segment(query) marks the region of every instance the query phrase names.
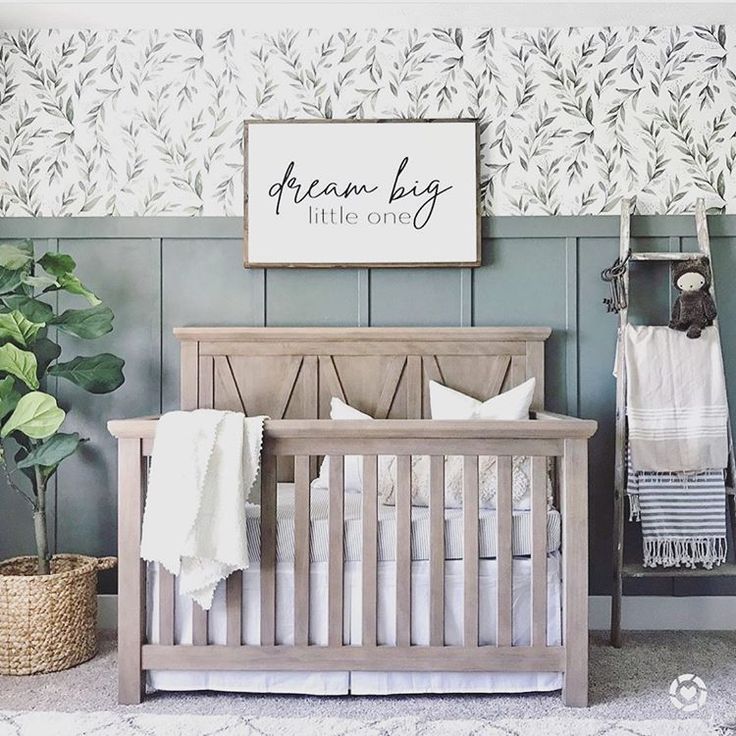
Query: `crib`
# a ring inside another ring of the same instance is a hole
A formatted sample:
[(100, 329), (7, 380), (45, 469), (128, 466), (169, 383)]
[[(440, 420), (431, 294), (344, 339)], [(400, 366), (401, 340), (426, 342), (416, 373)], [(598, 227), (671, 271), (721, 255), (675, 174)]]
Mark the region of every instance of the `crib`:
[[(118, 441), (118, 517), (119, 567), (118, 632), (119, 703), (136, 704), (144, 698), (146, 672), (304, 672), (561, 673), (563, 702), (574, 707), (588, 704), (588, 621), (587, 443), (597, 424), (544, 411), (544, 345), (549, 328), (203, 328), (176, 328), (181, 347), (181, 407), (219, 408), (267, 415), (262, 452), (256, 640), (244, 632), (253, 612), (243, 606), (248, 571), (233, 573), (222, 586), (223, 617), (219, 638), (213, 634), (212, 615), (193, 604), (186, 612), (188, 634), (185, 642), (179, 632), (182, 613), (173, 575), (157, 569), (154, 586), (139, 553), (146, 471), (156, 430), (156, 418), (113, 420), (107, 426)], [(427, 383), (430, 378), (485, 399), (535, 376), (537, 383), (529, 421), (430, 421)], [(530, 569), (529, 639), (521, 646), (514, 637), (512, 571), (515, 567), (512, 495), (512, 456), (529, 456), (531, 475), (529, 550), (524, 563)], [(310, 548), (310, 487), (322, 456), (331, 458), (326, 500), (325, 640), (317, 642), (310, 632)], [(419, 645), (412, 631), (412, 577), (416, 564), (412, 550), (411, 458), (430, 456), (427, 556), (421, 563), (426, 574), (427, 633)], [(550, 471), (561, 524), (559, 613), (561, 622), (559, 641), (548, 637), (548, 478)], [(395, 549), (390, 562), (378, 562), (378, 457), (396, 456), (396, 500), (392, 519)], [(460, 554), (450, 562), (445, 553), (444, 458), (451, 455), (463, 456)], [(362, 456), (363, 482), (357, 531), (360, 554), (349, 562), (346, 556), (344, 457)], [(491, 525), (494, 560), (485, 560), (478, 536), (485, 519), (479, 509), (478, 457), (497, 456), (497, 506)], [(293, 490), (293, 556), (288, 563), (277, 560), (277, 490), (286, 482)], [(446, 641), (446, 574), (450, 565), (461, 577), (459, 640)], [(392, 569), (391, 643), (378, 635), (381, 566)], [(479, 602), (479, 575), (491, 563), (494, 570), (492, 637), (478, 635), (489, 627)], [(325, 421), (333, 395), (371, 413), (375, 421)], [(288, 636), (278, 633), (277, 589), (286, 563), (290, 578)], [(346, 632), (347, 597), (356, 626)], [(346, 590), (348, 566), (353, 572), (351, 591)]]

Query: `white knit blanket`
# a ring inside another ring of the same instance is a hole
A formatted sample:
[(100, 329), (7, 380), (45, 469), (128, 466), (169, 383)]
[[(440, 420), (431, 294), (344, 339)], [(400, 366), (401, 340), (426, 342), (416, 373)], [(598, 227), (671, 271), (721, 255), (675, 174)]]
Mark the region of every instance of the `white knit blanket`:
[[(447, 456), (445, 462), (445, 508), (458, 508), (463, 506), (464, 492), (464, 458), (460, 456)], [(479, 481), (479, 500), (481, 508), (497, 508), (498, 477), (496, 456), (480, 456), (478, 465)], [(514, 508), (530, 508), (531, 470), (528, 456), (512, 456), (512, 500)], [(412, 481), (411, 486), (412, 506), (430, 506), (430, 458), (426, 456), (412, 456)], [(395, 456), (379, 456), (379, 496), (383, 505), (396, 505), (397, 469)], [(549, 471), (546, 477), (548, 505), (550, 507), (553, 491)]]
[(628, 433), (633, 469), (639, 471), (689, 472), (725, 468), (728, 460), (727, 422), (728, 418), (724, 372), (718, 332), (714, 327), (705, 328), (699, 338), (691, 339), (682, 332), (659, 326), (628, 326), (623, 333), (624, 360), (626, 365)]
[(216, 586), (231, 573), (248, 567), (246, 516), (247, 495), (258, 474), (264, 416), (246, 418), (240, 413), (201, 409), (190, 412), (176, 411), (163, 415), (158, 423), (154, 444), (143, 523), (141, 557), (145, 560), (159, 563), (179, 578), (180, 591), (189, 596), (205, 610), (210, 609)]

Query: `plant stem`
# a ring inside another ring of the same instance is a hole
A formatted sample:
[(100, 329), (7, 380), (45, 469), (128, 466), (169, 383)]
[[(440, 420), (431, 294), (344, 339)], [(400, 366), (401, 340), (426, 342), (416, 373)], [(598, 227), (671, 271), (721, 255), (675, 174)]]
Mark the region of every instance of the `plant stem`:
[[(36, 509), (36, 504), (34, 500), (15, 483), (4, 459), (0, 463), (2, 465), (8, 485), (16, 491), (35, 511)], [(3, 457), (5, 456), (3, 446)]]
[(35, 474), (36, 498), (37, 504), (33, 515), (34, 521), (34, 528), (37, 552), (37, 575), (48, 575), (50, 571), (48, 545), (47, 529), (46, 506), (46, 484), (39, 466), (34, 466)]
[(48, 575), (50, 571), (47, 540), (46, 516), (45, 511), (34, 511), (33, 517), (34, 521), (34, 528), (37, 550), (37, 575)]

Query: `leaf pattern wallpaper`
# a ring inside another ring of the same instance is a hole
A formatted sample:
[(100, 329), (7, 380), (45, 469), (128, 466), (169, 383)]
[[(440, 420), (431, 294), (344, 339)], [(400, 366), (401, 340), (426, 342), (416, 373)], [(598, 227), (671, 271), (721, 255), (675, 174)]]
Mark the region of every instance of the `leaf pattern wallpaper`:
[(687, 27), (534, 29), (285, 30), (276, 32), (179, 30), (155, 31), (20, 30), (0, 33), (0, 216), (169, 215), (242, 215), (242, 125), (246, 118), (429, 118), (478, 117), (481, 121), (481, 184), (484, 213), (496, 215), (571, 215), (615, 212), (622, 195), (633, 195), (640, 213), (673, 213), (691, 210), (698, 195), (715, 211), (736, 212), (736, 56), (734, 27)]

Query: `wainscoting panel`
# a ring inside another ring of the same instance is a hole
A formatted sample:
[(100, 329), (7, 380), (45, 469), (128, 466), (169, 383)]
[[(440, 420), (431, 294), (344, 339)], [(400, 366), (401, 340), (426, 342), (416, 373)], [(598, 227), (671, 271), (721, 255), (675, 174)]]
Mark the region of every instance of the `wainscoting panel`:
[(356, 269), (329, 268), (325, 269), (273, 269), (266, 272), (264, 324), (273, 326), (349, 326), (358, 324), (360, 300), (359, 279), (360, 271)]
[[(484, 266), (472, 272), (472, 323), (476, 325), (545, 325), (553, 328), (553, 333), (546, 343), (546, 406), (552, 411), (568, 412), (566, 350), (568, 317), (566, 300), (567, 284), (566, 238), (532, 237), (521, 239), (504, 237), (483, 240), (482, 261)], [(570, 315), (573, 334), (575, 315)]]
[[(601, 303), (608, 291), (599, 274), (618, 253), (618, 217), (496, 217), (483, 220), (483, 265), (475, 269), (355, 269), (243, 270), (242, 265), (242, 221), (238, 218), (205, 217), (97, 218), (0, 218), (0, 238), (33, 237), (39, 254), (44, 248), (70, 253), (78, 262), (80, 274), (116, 312), (114, 333), (82, 346), (86, 353), (115, 352), (126, 359), (126, 384), (111, 396), (91, 397), (67, 383), (49, 387), (72, 408), (67, 427), (91, 438), (78, 457), (65, 462), (52, 495), (51, 544), (58, 550), (114, 555), (116, 546), (115, 447), (104, 426), (107, 418), (153, 414), (178, 406), (179, 357), (173, 326), (192, 325), (548, 325), (554, 329), (547, 348), (547, 407), (598, 420), (600, 427), (590, 446), (590, 506), (591, 594), (602, 595), (610, 592), (614, 405), (615, 382), (612, 375), (617, 319)], [(732, 403), (736, 405), (736, 293), (730, 279), (736, 271), (736, 215), (710, 218), (727, 376)], [(631, 314), (637, 320), (666, 323), (673, 295), (666, 266), (637, 264), (631, 280), (637, 294)], [(636, 217), (631, 224), (635, 248), (654, 250), (694, 249), (694, 218), (682, 216)], [(33, 551), (32, 524), (22, 500), (2, 485), (0, 489), (0, 558)], [(660, 581), (627, 585), (627, 593), (655, 595), (736, 594), (734, 581)], [(115, 590), (114, 574), (102, 581), (103, 592)], [(636, 552), (636, 528), (631, 526), (632, 551)]]
[(471, 269), (434, 269), (400, 268), (396, 269), (374, 269), (370, 272), (370, 323), (375, 326), (437, 326), (462, 324), (463, 296), (463, 286)]
[(226, 326), (257, 326), (263, 324), (264, 312), (264, 272), (260, 270), (245, 271), (242, 266), (243, 240), (235, 238), (219, 238), (215, 232), (213, 238), (162, 238), (160, 339), (162, 355), (161, 398), (161, 411), (178, 408), (179, 386), (179, 344), (173, 335), (173, 327), (185, 325), (200, 326), (215, 324)]

